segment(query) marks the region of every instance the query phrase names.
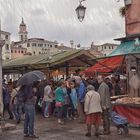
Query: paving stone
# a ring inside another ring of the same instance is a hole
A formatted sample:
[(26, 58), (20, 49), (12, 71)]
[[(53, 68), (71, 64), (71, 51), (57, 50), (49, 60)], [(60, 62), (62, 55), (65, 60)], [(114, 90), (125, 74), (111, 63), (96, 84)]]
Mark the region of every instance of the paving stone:
[(6, 123), (5, 126), (2, 126), (2, 131), (5, 131), (12, 130), (16, 129), (16, 125), (14, 124)]
[[(130, 133), (128, 136), (122, 135), (118, 135), (116, 129), (116, 127), (112, 125), (111, 130), (111, 135), (107, 136), (104, 136), (102, 135), (98, 138), (94, 136), (94, 128), (93, 126), (92, 133), (92, 137), (90, 138), (85, 137), (86, 129), (86, 125), (84, 124), (80, 124), (76, 121), (69, 121), (64, 125), (59, 125), (55, 119), (54, 118), (50, 119), (45, 119), (40, 115), (38, 115), (36, 120), (35, 129), (36, 134), (39, 136), (39, 140), (95, 140), (93, 139), (98, 140), (140, 140), (140, 136), (139, 129), (137, 128), (130, 128)], [(16, 129), (7, 131), (0, 137), (0, 140), (23, 140), (23, 122), (19, 123), (21, 124), (16, 125)], [(102, 125), (100, 128), (101, 132), (102, 130)]]

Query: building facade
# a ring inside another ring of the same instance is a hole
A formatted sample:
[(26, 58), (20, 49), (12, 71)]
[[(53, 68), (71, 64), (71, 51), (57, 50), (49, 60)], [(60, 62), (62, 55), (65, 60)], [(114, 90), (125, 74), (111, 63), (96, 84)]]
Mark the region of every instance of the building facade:
[(2, 49), (2, 59), (11, 59), (11, 48), (10, 48), (11, 34), (10, 33), (5, 31), (1, 31), (1, 37), (4, 41), (5, 39), (5, 44)]
[(21, 42), (21, 41), (17, 42), (12, 42), (11, 47), (11, 58), (23, 57), (23, 56), (27, 54), (27, 48), (22, 47)]
[(13, 54), (12, 57), (12, 58), (16, 57), (20, 57), (27, 54), (34, 55), (45, 54), (49, 54), (51, 55), (58, 52), (57, 45), (55, 42), (48, 41), (42, 38), (30, 38), (24, 41), (13, 42), (12, 47), (11, 45), (12, 51), (11, 53)]
[(41, 38), (28, 38), (27, 26), (26, 25), (24, 22), (23, 17), (22, 20), (19, 26), (19, 30), (18, 35), (19, 33), (19, 41), (16, 42), (12, 42), (11, 47), (11, 56), (12, 56), (11, 58), (21, 57), (28, 54), (29, 55), (47, 54), (51, 54), (50, 55), (58, 52), (57, 46), (57, 42), (49, 41), (45, 39)]
[(91, 49), (98, 52), (99, 52), (104, 56), (106, 56), (113, 52), (118, 46), (118, 44), (107, 43), (100, 45), (94, 45), (92, 42)]

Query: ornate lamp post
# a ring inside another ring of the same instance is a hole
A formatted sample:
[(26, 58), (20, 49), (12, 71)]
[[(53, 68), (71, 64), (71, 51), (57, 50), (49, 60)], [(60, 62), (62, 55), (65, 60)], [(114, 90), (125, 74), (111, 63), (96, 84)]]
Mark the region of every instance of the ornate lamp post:
[[(0, 115), (2, 115), (3, 112), (3, 98), (2, 98), (2, 48), (5, 43), (5, 41), (4, 40), (2, 40), (2, 38), (1, 38), (1, 25), (0, 25)], [(0, 23), (1, 24), (1, 23)]]
[(82, 4), (82, 2), (86, 0), (80, 0), (79, 3), (80, 1), (80, 5), (75, 9), (77, 14), (77, 16), (80, 22), (82, 22), (85, 16), (86, 6), (85, 8)]

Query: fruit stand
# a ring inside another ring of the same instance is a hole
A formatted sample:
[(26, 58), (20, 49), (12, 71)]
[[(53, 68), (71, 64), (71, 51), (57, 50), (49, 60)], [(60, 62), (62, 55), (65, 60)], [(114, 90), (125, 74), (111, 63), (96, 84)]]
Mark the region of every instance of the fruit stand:
[(127, 118), (129, 122), (130, 123), (138, 125), (140, 125), (140, 97), (124, 97), (122, 98), (116, 99), (116, 101), (112, 101), (113, 109), (115, 111), (119, 114)]

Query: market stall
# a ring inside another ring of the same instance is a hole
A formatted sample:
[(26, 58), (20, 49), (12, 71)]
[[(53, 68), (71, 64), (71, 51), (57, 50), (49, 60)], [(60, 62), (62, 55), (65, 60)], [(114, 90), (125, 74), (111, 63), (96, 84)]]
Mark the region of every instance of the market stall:
[(119, 114), (127, 118), (129, 122), (130, 123), (138, 125), (140, 125), (140, 97), (125, 97), (121, 98), (115, 100), (117, 101), (112, 101), (113, 108), (111, 108)]
[(123, 62), (125, 58), (124, 56), (116, 56), (114, 57), (104, 58), (98, 61), (98, 59), (96, 63), (96, 64), (91, 67), (90, 67), (83, 71), (84, 74), (87, 75), (92, 75), (93, 73), (93, 76), (96, 72), (101, 73), (110, 73), (115, 72), (119, 69), (122, 68)]

